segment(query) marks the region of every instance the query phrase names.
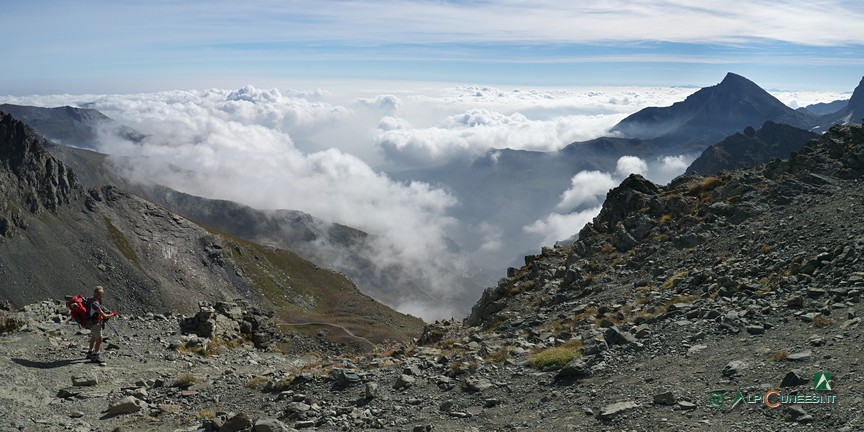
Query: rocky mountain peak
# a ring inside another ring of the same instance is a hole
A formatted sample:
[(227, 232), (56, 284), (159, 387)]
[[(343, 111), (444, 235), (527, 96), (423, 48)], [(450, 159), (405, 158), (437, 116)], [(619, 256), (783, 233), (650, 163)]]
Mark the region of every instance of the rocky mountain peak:
[(794, 111), (753, 82), (739, 75), (729, 72), (719, 84), (698, 90), (683, 101), (676, 103), (669, 107), (654, 107), (646, 108), (629, 116), (611, 129), (633, 138), (662, 138), (698, 142), (707, 145), (715, 143), (749, 126), (760, 125), (767, 121), (789, 124), (798, 127), (807, 128), (816, 123), (816, 117), (811, 114)]
[(842, 109), (833, 113), (822, 116), (819, 121), (819, 125), (812, 130), (821, 131), (826, 130), (835, 124), (849, 124), (862, 122), (864, 117), (864, 77), (857, 86), (848, 102)]
[[(847, 106), (854, 110), (859, 111), (859, 112), (864, 111), (864, 76), (858, 85), (855, 89), (849, 101)], [(862, 119), (852, 119), (855, 121), (859, 121)]]
[(740, 75), (730, 72), (728, 72), (724, 79), (715, 87), (719, 89), (733, 89), (739, 91), (765, 91), (752, 81)]
[(72, 172), (61, 162), (48, 153), (42, 145), (47, 142), (23, 123), (4, 113), (0, 113), (0, 234), (9, 235), (12, 227), (24, 224), (22, 210), (35, 214), (43, 210), (54, 211), (59, 205), (68, 204), (82, 193), (82, 189)]

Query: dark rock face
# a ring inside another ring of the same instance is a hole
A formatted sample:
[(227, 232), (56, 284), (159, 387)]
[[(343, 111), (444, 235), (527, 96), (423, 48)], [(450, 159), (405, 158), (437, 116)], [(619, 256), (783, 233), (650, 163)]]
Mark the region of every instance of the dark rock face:
[(16, 229), (27, 229), (27, 214), (37, 214), (43, 211), (54, 211), (61, 205), (69, 204), (81, 196), (82, 190), (73, 173), (67, 169), (65, 165), (51, 156), (43, 147), (44, 140), (34, 134), (28, 126), (6, 114), (0, 113), (0, 176), (0, 235), (11, 236)]
[(778, 158), (788, 158), (792, 152), (801, 150), (807, 142), (818, 137), (819, 135), (787, 125), (779, 124), (768, 121), (757, 131), (749, 127), (741, 133), (737, 133), (706, 149), (687, 169), (686, 174), (692, 174), (697, 173), (705, 176), (714, 175), (720, 171), (751, 167)]
[(846, 106), (840, 110), (824, 116), (819, 119), (820, 130), (827, 130), (831, 125), (838, 124), (847, 124), (864, 122), (864, 76), (861, 81), (855, 89)]

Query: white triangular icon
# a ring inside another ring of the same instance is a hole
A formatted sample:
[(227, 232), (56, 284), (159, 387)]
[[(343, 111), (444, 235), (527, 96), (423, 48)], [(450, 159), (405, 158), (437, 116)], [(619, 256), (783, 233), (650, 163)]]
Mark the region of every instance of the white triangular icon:
[[(815, 387), (817, 389), (821, 389), (823, 388), (827, 390), (832, 390), (831, 387), (831, 383), (828, 379), (826, 375), (827, 374), (821, 374), (820, 378)], [(824, 387), (823, 386), (823, 382), (824, 384), (825, 382)]]

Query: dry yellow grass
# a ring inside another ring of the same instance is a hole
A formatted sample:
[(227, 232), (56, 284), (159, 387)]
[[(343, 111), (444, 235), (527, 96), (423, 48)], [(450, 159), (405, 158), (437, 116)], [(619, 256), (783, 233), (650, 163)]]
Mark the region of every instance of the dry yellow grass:
[(529, 359), (529, 364), (533, 367), (537, 369), (553, 368), (558, 369), (564, 366), (574, 358), (581, 355), (582, 342), (578, 340), (555, 347), (548, 348), (535, 352)]
[(812, 326), (816, 328), (820, 328), (831, 327), (836, 324), (833, 320), (823, 315), (817, 315), (812, 321)]
[(256, 376), (251, 379), (245, 384), (246, 387), (252, 389), (259, 389), (265, 385), (269, 380), (268, 378), (261, 376)]
[(668, 279), (659, 287), (661, 290), (665, 290), (673, 288), (684, 278), (688, 275), (688, 271), (684, 271), (679, 273), (672, 276)]
[(192, 385), (198, 381), (197, 377), (190, 373), (186, 373), (177, 377), (174, 382), (174, 386), (183, 388), (188, 387)]

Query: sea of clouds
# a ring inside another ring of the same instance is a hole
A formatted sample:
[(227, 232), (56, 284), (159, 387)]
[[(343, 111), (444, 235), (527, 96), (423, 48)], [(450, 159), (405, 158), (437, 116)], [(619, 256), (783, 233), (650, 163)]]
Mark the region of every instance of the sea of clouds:
[[(475, 250), (452, 248), (453, 234), (460, 223), (448, 211), (459, 203), (457, 198), (434, 184), (395, 181), (386, 173), (428, 167), (459, 159), (470, 159), (500, 148), (542, 151), (554, 151), (574, 142), (608, 134), (608, 129), (629, 114), (648, 106), (667, 106), (692, 94), (696, 88), (646, 88), (534, 89), (429, 85), (361, 91), (351, 86), (302, 90), (259, 89), (250, 85), (239, 89), (216, 89), (116, 95), (65, 95), (0, 97), (0, 102), (48, 107), (66, 105), (94, 108), (147, 136), (142, 142), (130, 142), (106, 130), (96, 148), (109, 155), (139, 157), (126, 174), (146, 182), (156, 182), (199, 196), (236, 201), (260, 209), (296, 209), (377, 235), (378, 262), (397, 264), (420, 275), (425, 286), (413, 286), (395, 308), (429, 319), (447, 317), (464, 306), (450, 303), (460, 286), (449, 275), (471, 275), (472, 255), (508, 249), (507, 233), (492, 225), (478, 227), (488, 240)], [(524, 232), (537, 236), (536, 247), (571, 237), (598, 213), (605, 193), (632, 172), (662, 183), (683, 172), (695, 155), (671, 155), (650, 162), (633, 157), (622, 157), (613, 172), (585, 171), (573, 175), (569, 189), (562, 190), (560, 203), (543, 218), (525, 223)], [(775, 93), (786, 104), (804, 105), (847, 97), (841, 93)]]

